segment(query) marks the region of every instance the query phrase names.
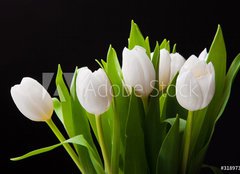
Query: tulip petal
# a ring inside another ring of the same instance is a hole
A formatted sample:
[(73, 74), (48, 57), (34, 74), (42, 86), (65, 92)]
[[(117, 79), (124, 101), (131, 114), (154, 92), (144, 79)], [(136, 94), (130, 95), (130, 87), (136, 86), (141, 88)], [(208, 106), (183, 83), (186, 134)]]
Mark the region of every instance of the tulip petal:
[(201, 88), (203, 95), (203, 100), (202, 104), (200, 108), (201, 109), (207, 106), (210, 102), (213, 97), (215, 89), (215, 83), (214, 76), (213, 74), (209, 74), (209, 75), (204, 76), (200, 78), (197, 80)]
[(86, 67), (81, 67), (83, 68), (78, 69), (78, 73), (76, 81), (76, 92), (79, 100), (82, 106), (85, 107), (85, 90), (87, 85), (88, 87), (91, 80), (92, 71), (90, 70)]
[(194, 55), (191, 55), (185, 62), (180, 71), (180, 73), (181, 73), (191, 70), (192, 66), (193, 66), (198, 62), (198, 58)]
[(191, 111), (193, 111), (197, 110), (201, 107), (203, 99), (202, 92), (200, 87), (198, 83), (191, 72), (189, 71), (185, 72), (180, 74), (179, 75), (176, 82), (176, 94), (177, 100), (181, 106)]
[(207, 65), (207, 70), (210, 74), (214, 74), (214, 78), (215, 76), (215, 70), (213, 65), (212, 62), (209, 62)]
[(137, 49), (141, 50), (138, 53), (139, 57), (142, 57), (138, 59), (141, 66), (141, 68), (143, 71), (143, 75), (144, 80), (143, 84), (144, 96), (147, 96), (152, 92), (153, 88), (154, 85), (151, 85), (152, 81), (154, 81), (156, 76), (154, 67), (151, 61), (147, 55), (145, 49), (140, 49), (138, 48), (140, 46), (136, 46), (137, 48)]
[(196, 62), (191, 68), (191, 70), (193, 74), (195, 77), (196, 78), (203, 76), (208, 74), (208, 71), (206, 62), (204, 60), (200, 60)]
[(210, 102), (212, 99), (214, 95), (215, 89), (215, 73), (214, 68), (212, 63), (210, 62), (211, 63), (207, 64), (208, 72), (208, 74), (198, 79), (198, 82), (201, 88), (203, 95), (204, 93), (204, 98), (201, 108), (203, 108), (207, 106)]
[(171, 64), (170, 77), (170, 81), (172, 81), (172, 80), (176, 74), (181, 68), (185, 62), (185, 60), (183, 56), (182, 56), (178, 53), (172, 53), (170, 54), (171, 60)]
[(20, 86), (21, 86), (22, 91), (25, 91), (26, 95), (28, 95), (30, 100), (37, 105), (37, 109), (42, 111), (41, 112), (46, 116), (43, 117), (47, 117), (48, 115), (48, 120), (51, 116), (53, 111), (53, 104), (51, 96), (49, 94), (45, 88), (37, 81), (29, 77), (24, 77), (21, 82)]
[(169, 53), (166, 49), (162, 49), (160, 50), (160, 54), (159, 71), (159, 80), (160, 90), (162, 90), (168, 85), (170, 76), (170, 72), (171, 58)]
[(201, 60), (206, 61), (208, 55), (206, 47), (199, 55), (198, 57), (200, 61)]

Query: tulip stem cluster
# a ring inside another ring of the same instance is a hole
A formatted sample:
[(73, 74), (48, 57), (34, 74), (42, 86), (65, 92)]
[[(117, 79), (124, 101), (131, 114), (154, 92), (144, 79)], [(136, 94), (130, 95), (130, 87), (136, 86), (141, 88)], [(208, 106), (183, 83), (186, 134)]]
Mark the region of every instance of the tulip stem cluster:
[[(82, 164), (80, 162), (78, 157), (72, 148), (68, 143), (64, 143), (63, 146), (70, 156), (75, 163), (76, 165), (79, 169), (79, 170), (83, 172), (84, 171), (83, 168)], [(53, 119), (50, 119), (46, 121), (46, 122), (50, 128), (56, 136), (61, 143), (65, 141), (66, 141), (66, 140), (62, 134), (52, 120)]]
[(102, 124), (101, 117), (100, 115), (96, 115), (96, 125), (98, 137), (99, 144), (102, 152), (104, 162), (106, 171), (109, 174), (111, 174), (111, 167), (109, 158), (109, 154), (107, 150), (106, 143), (105, 145), (104, 138)]
[(187, 165), (189, 157), (189, 152), (190, 148), (191, 140), (192, 127), (193, 111), (189, 111), (188, 113), (187, 124), (186, 122), (185, 138), (183, 146), (184, 147), (183, 152), (182, 168), (182, 174), (185, 174), (186, 173)]

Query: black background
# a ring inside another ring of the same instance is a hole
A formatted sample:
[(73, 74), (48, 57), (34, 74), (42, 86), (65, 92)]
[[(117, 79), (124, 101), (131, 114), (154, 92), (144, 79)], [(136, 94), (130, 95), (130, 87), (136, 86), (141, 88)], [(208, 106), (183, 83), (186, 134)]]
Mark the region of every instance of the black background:
[[(228, 67), (232, 60), (240, 51), (240, 38), (239, 9), (236, 1), (199, 1), (181, 0), (169, 1), (165, 0), (152, 2), (148, 1), (141, 2), (136, 0), (132, 1), (114, 1), (108, 2), (91, 0), (87, 1), (77, 0), (1, 0), (0, 5), (0, 36), (1, 44), (0, 51), (1, 95), (0, 144), (0, 173), (12, 174), (19, 173), (31, 174), (36, 173), (78, 173), (77, 169), (62, 147), (53, 151), (18, 162), (10, 162), (8, 158), (20, 155), (34, 149), (57, 143), (56, 139), (46, 124), (33, 122), (22, 116), (15, 106), (10, 96), (10, 87), (20, 82), (22, 77), (30, 76), (41, 82), (43, 72), (56, 72), (57, 64), (61, 64), (64, 72), (73, 72), (75, 66), (88, 66), (93, 70), (98, 67), (94, 59), (105, 59), (109, 44), (113, 46), (121, 58), (122, 49), (126, 46), (132, 18), (137, 23), (145, 36), (149, 36), (152, 47), (156, 40), (160, 41), (165, 38), (170, 39), (172, 43), (177, 43), (177, 50), (186, 58), (193, 54), (199, 54), (205, 47), (209, 48), (218, 24), (221, 24), (228, 54)], [(217, 166), (226, 165), (240, 165), (240, 153), (239, 130), (240, 114), (239, 105), (240, 95), (239, 90), (240, 86), (238, 74), (233, 85), (231, 96), (225, 111), (218, 123), (208, 151), (206, 155), (205, 163)], [(53, 94), (54, 88), (54, 79), (50, 86), (50, 93)]]

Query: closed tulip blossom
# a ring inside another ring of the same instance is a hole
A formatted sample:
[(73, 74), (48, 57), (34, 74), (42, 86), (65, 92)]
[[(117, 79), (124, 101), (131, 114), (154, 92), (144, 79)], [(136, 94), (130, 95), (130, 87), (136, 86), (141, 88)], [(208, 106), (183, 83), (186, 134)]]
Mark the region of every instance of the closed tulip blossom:
[(46, 90), (40, 83), (33, 79), (29, 77), (24, 77), (21, 82), (21, 83), (14, 86), (10, 90), (12, 98), (17, 107), (23, 115), (30, 119), (30, 120), (37, 121), (46, 121), (50, 119), (52, 115), (53, 111), (53, 106), (52, 99), (48, 92)]
[(146, 51), (143, 47), (139, 46), (136, 46), (131, 50), (124, 48), (122, 55), (123, 57), (122, 70), (123, 76), (126, 86), (130, 91), (133, 87), (136, 93), (136, 94), (142, 97), (146, 97), (149, 96), (153, 89), (154, 89), (155, 73), (154, 67), (150, 59), (146, 53)]
[(212, 63), (206, 63), (206, 59), (207, 53), (205, 49), (200, 55), (198, 59), (195, 55), (190, 56), (181, 69), (177, 79), (176, 86), (176, 96), (178, 101), (181, 106), (189, 110), (189, 111), (193, 111), (202, 109), (208, 105), (212, 99), (214, 95), (215, 89), (215, 72), (214, 67)]
[(111, 103), (112, 99), (112, 90), (110, 82), (104, 70), (100, 68), (96, 71), (93, 72), (86, 67), (85, 67), (78, 69), (78, 73), (76, 81), (76, 90), (78, 99), (81, 104), (86, 111), (92, 114), (99, 115), (105, 112), (109, 107)]
[(171, 54), (165, 49), (161, 49), (160, 52), (159, 70), (159, 86), (160, 90), (162, 90), (166, 88), (179, 70), (180, 70), (185, 61), (185, 59), (178, 53), (171, 53)]

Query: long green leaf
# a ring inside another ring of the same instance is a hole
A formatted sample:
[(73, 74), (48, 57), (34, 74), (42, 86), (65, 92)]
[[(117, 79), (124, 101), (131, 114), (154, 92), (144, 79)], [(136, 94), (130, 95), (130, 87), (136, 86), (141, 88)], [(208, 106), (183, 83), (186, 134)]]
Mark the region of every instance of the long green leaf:
[(226, 106), (231, 93), (231, 88), (234, 80), (240, 68), (240, 54), (238, 54), (232, 63), (230, 67), (226, 76), (224, 88), (224, 92), (223, 95), (221, 102), (220, 109), (218, 115), (217, 119), (218, 118), (222, 115), (222, 114)]
[[(73, 76), (70, 88), (71, 102), (72, 116), (74, 132), (74, 136), (79, 135), (83, 135), (85, 139), (91, 146), (95, 151), (96, 153), (97, 151), (97, 150), (93, 141), (89, 124), (86, 112), (79, 102), (77, 97), (76, 88), (76, 80), (78, 71), (77, 67)], [(87, 172), (94, 172), (92, 166), (90, 159), (89, 161), (89, 156), (85, 148), (81, 146), (76, 146), (77, 154), (78, 152), (81, 161), (85, 161), (81, 163), (85, 163), (85, 167)], [(100, 161), (100, 156), (98, 156), (98, 157)]]
[[(61, 105), (57, 106), (61, 106), (61, 110), (62, 118), (64, 125), (65, 128), (70, 138), (80, 134), (84, 135), (90, 145), (97, 151), (93, 142), (92, 138), (88, 121), (86, 117), (86, 113), (79, 103), (76, 94), (76, 87), (75, 89), (76, 84), (77, 68), (74, 74), (70, 90), (70, 93), (65, 83), (63, 78), (63, 74), (60, 64), (58, 67), (58, 72), (56, 78), (56, 84), (58, 92), (60, 99)], [(81, 146), (75, 146), (77, 152), (79, 156), (80, 161), (83, 165), (84, 169), (85, 172), (90, 173), (96, 173), (96, 172), (93, 167), (93, 165), (86, 148), (85, 148)], [(58, 111), (56, 110), (56, 112), (60, 112)], [(59, 107), (58, 110), (60, 109)]]
[(125, 158), (124, 163), (125, 161), (124, 168), (124, 174), (137, 174), (142, 173), (147, 174), (148, 172), (148, 168), (146, 159), (146, 155), (144, 139), (144, 135), (142, 125), (143, 125), (144, 111), (141, 99), (136, 97), (132, 92), (131, 99), (129, 105), (129, 110), (127, 123), (126, 132), (126, 145)]
[(83, 146), (84, 147), (87, 149), (94, 166), (98, 174), (105, 174), (104, 170), (102, 166), (101, 161), (99, 161), (98, 154), (96, 154), (96, 151), (90, 146), (86, 140), (83, 135), (80, 135), (73, 137), (61, 143), (56, 144), (51, 146), (46, 147), (35, 150), (32, 151), (26, 154), (15, 158), (11, 158), (12, 161), (16, 161), (31, 157), (32, 156), (33, 156), (48, 152), (55, 149), (56, 148), (62, 145), (67, 143), (71, 143)]
[[(191, 172), (196, 172), (200, 171), (200, 167), (202, 162), (203, 162), (205, 154), (208, 148), (208, 146), (211, 140), (217, 120), (219, 119), (223, 112), (225, 108), (231, 92), (231, 88), (234, 78), (239, 70), (240, 68), (240, 55), (237, 55), (237, 56), (232, 63), (226, 77), (224, 77), (225, 81), (223, 86), (222, 84), (223, 90), (220, 96), (220, 93), (218, 101), (215, 101), (211, 102), (211, 103), (207, 109), (207, 112), (204, 121), (202, 125), (201, 131), (199, 135), (199, 137), (196, 143), (196, 146), (193, 152), (193, 156), (191, 160), (190, 171)], [(216, 39), (219, 40), (223, 43), (223, 39)], [(217, 43), (220, 44), (224, 44), (222, 43)]]
[[(207, 138), (211, 132), (213, 124), (214, 123), (217, 116), (217, 114), (219, 106), (219, 101), (221, 100), (223, 92), (225, 80), (226, 66), (226, 51), (223, 37), (221, 28), (219, 25), (218, 28), (210, 49), (208, 58), (207, 62), (212, 62), (215, 70), (215, 94), (209, 106), (202, 111), (199, 111), (195, 112), (193, 118), (199, 119), (196, 122), (197, 125), (199, 130), (197, 130), (198, 132), (194, 135), (195, 139), (198, 138), (198, 142), (196, 147), (194, 147), (194, 151), (198, 151), (203, 147), (207, 140)], [(195, 117), (200, 117), (198, 118)]]
[(215, 70), (215, 93), (213, 98), (207, 109), (206, 118), (205, 116), (203, 131), (204, 135), (201, 135), (202, 137), (203, 142), (198, 145), (204, 145), (206, 142), (211, 132), (213, 124), (217, 118), (219, 109), (220, 107), (219, 101), (222, 100), (222, 96), (224, 92), (225, 79), (226, 73), (226, 50), (223, 36), (222, 31), (220, 25), (219, 25), (217, 29), (217, 31), (210, 49), (209, 54), (207, 61), (212, 62)]
[(161, 148), (158, 155), (156, 173), (159, 174), (177, 174), (179, 165), (180, 153), (180, 148), (179, 150), (180, 144), (180, 138), (179, 121), (179, 117), (177, 116), (174, 123), (170, 129), (162, 144)]
[(64, 81), (63, 77), (63, 73), (60, 65), (58, 65), (58, 69), (56, 79), (56, 84), (58, 93), (60, 98), (62, 113), (62, 117), (64, 124), (65, 127), (67, 132), (70, 137), (74, 136), (74, 131), (73, 122), (71, 104), (71, 97), (69, 93), (68, 89)]
[[(217, 115), (217, 117), (212, 125), (211, 129), (209, 130), (211, 131), (209, 137), (207, 137), (207, 141), (203, 148), (197, 153), (199, 154), (195, 154), (195, 158), (193, 158), (192, 162), (191, 171), (193, 171), (199, 166), (200, 166), (204, 158), (204, 156), (208, 148), (208, 146), (211, 140), (211, 138), (214, 132), (215, 125), (222, 114), (226, 106), (231, 93), (231, 87), (235, 77), (237, 74), (240, 68), (240, 54), (238, 54), (232, 63), (229, 69), (227, 74), (225, 83), (224, 88), (224, 92), (222, 96), (222, 98), (219, 103), (220, 103), (220, 109)], [(198, 170), (200, 170), (199, 168)]]
[(112, 133), (112, 143), (111, 141), (112, 148), (112, 152), (111, 156), (112, 166), (113, 172), (117, 173), (120, 158), (124, 159), (125, 148), (125, 144), (126, 126), (128, 110), (127, 111), (129, 101), (129, 97), (124, 87), (121, 68), (118, 59), (117, 55), (115, 50), (110, 46), (108, 51), (107, 58), (107, 69), (105, 69), (110, 80), (112, 85), (114, 99), (113, 104), (113, 112), (108, 116), (112, 118), (111, 126), (112, 124), (112, 131), (109, 132)]
[(147, 157), (150, 173), (154, 173), (156, 170), (156, 164), (159, 151), (162, 143), (166, 135), (166, 126), (165, 122), (163, 125), (160, 121), (160, 110), (158, 106), (160, 105), (159, 102), (159, 94), (157, 95), (153, 95), (153, 97), (150, 97), (149, 102), (148, 112), (147, 112), (144, 123), (145, 142), (147, 151)]
[(122, 73), (121, 69), (116, 52), (110, 45), (107, 56), (107, 74), (111, 82), (113, 90), (114, 99), (114, 103), (116, 111), (116, 112), (118, 115), (120, 121), (121, 133), (121, 139), (123, 142), (125, 135), (126, 126), (127, 114), (128, 111), (127, 111), (129, 99), (127, 92), (125, 90), (122, 77)]

